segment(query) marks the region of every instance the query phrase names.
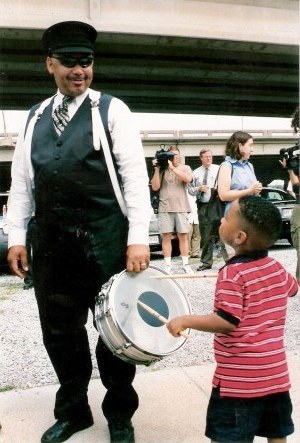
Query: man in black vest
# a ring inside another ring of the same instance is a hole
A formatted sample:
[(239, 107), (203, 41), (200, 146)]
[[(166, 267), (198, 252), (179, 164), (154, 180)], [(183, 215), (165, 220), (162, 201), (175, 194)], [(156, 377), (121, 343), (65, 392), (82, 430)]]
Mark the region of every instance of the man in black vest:
[[(26, 248), (26, 231), (33, 212), (36, 216), (30, 223), (30, 236), (32, 240), (33, 278), (44, 343), (60, 383), (56, 397), (54, 414), (57, 421), (42, 436), (41, 442), (63, 442), (76, 432), (93, 425), (93, 417), (88, 403), (87, 390), (92, 371), (92, 365), (87, 334), (85, 326), (90, 308), (94, 313), (95, 299), (104, 283), (125, 268), (131, 272), (141, 272), (149, 266), (148, 230), (151, 213), (148, 179), (141, 140), (128, 107), (115, 97), (108, 101), (95, 91), (89, 88), (93, 78), (94, 48), (97, 32), (92, 26), (79, 22), (63, 22), (52, 26), (44, 32), (42, 41), (47, 54), (46, 65), (49, 73), (53, 75), (58, 88), (56, 96), (31, 109), (24, 133), (19, 136), (12, 166), (12, 183), (8, 215), (9, 231), (9, 245), (8, 262), (13, 273), (24, 279), (28, 267)], [(107, 390), (102, 406), (109, 427), (111, 442), (134, 442), (134, 434), (131, 419), (138, 406), (138, 396), (132, 385), (136, 367), (114, 356), (99, 337), (96, 354), (101, 379)], [(106, 129), (117, 174), (123, 188), (127, 217), (123, 215), (99, 141), (98, 123), (99, 109)]]

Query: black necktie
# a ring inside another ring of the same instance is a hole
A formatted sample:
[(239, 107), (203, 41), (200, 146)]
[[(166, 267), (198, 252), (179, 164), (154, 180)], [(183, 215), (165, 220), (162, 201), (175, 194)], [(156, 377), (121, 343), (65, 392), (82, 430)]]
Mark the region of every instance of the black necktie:
[(62, 103), (56, 107), (53, 113), (53, 123), (56, 131), (58, 135), (60, 135), (69, 122), (68, 105), (73, 98), (73, 97), (68, 96), (66, 94), (63, 98)]

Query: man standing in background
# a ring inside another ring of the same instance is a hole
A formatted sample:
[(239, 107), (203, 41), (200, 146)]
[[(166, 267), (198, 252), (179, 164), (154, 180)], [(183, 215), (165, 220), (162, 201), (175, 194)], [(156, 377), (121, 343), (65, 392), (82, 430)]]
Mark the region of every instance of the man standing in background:
[(219, 167), (219, 166), (212, 163), (213, 158), (211, 150), (207, 148), (201, 148), (199, 155), (201, 166), (193, 171), (193, 182), (188, 186), (188, 191), (192, 196), (196, 196), (197, 207), (198, 209), (199, 227), (201, 240), (200, 245), (202, 249), (200, 260), (200, 265), (197, 269), (197, 271), (201, 271), (212, 268), (213, 258), (213, 242), (211, 238), (211, 225), (206, 218), (205, 214), (207, 205), (211, 194), (211, 190), (214, 186)]
[(189, 213), (190, 229), (188, 238), (189, 240), (189, 256), (192, 258), (199, 258), (200, 256), (200, 238), (199, 223), (197, 207), (196, 201), (196, 197), (193, 196), (188, 193), (188, 197), (191, 209), (191, 212)]

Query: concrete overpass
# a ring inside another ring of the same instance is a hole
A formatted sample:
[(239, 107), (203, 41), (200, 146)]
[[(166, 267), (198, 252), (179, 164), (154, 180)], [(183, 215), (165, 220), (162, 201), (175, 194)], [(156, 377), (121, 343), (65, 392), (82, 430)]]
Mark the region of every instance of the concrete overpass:
[(56, 22), (64, 20), (81, 20), (92, 24), (99, 32), (96, 47), (97, 56), (93, 88), (106, 91), (124, 100), (134, 112), (156, 112), (290, 117), (298, 103), (299, 81), (299, 0), (291, 0), (78, 0), (74, 2), (35, 0), (1, 0), (0, 33), (0, 87), (1, 109), (26, 109), (54, 92), (54, 83), (45, 71), (43, 51), (40, 42), (43, 30)]
[[(187, 164), (193, 169), (199, 166), (199, 152), (202, 147), (207, 147), (211, 149), (214, 155), (214, 162), (220, 164), (223, 159), (226, 141), (235, 130), (215, 130), (203, 131), (189, 130), (141, 131), (141, 135), (148, 171), (149, 178), (152, 174), (152, 159), (154, 158), (156, 151), (165, 146), (176, 145), (180, 150), (182, 161)], [(259, 178), (265, 185), (272, 181), (274, 178), (286, 180), (287, 176), (286, 172), (281, 169), (278, 162), (280, 149), (290, 147), (294, 145), (298, 139), (292, 131), (266, 130), (246, 130), (254, 137), (255, 143), (254, 148), (255, 154), (250, 158), (255, 167), (256, 173)], [(0, 134), (0, 191), (5, 191), (10, 188), (10, 174), (11, 162), (14, 150), (17, 134)]]

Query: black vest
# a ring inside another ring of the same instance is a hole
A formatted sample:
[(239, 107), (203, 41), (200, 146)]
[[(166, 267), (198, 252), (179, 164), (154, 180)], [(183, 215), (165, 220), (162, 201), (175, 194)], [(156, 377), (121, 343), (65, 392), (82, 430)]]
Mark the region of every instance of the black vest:
[(36, 124), (33, 132), (31, 157), (35, 173), (34, 180), (35, 184), (36, 220), (45, 223), (55, 223), (62, 226), (81, 225), (115, 215), (124, 219), (115, 196), (104, 158), (103, 150), (97, 151), (93, 148), (91, 110), (89, 97), (87, 97), (60, 136), (56, 134), (52, 120), (52, 102), (45, 110)]

